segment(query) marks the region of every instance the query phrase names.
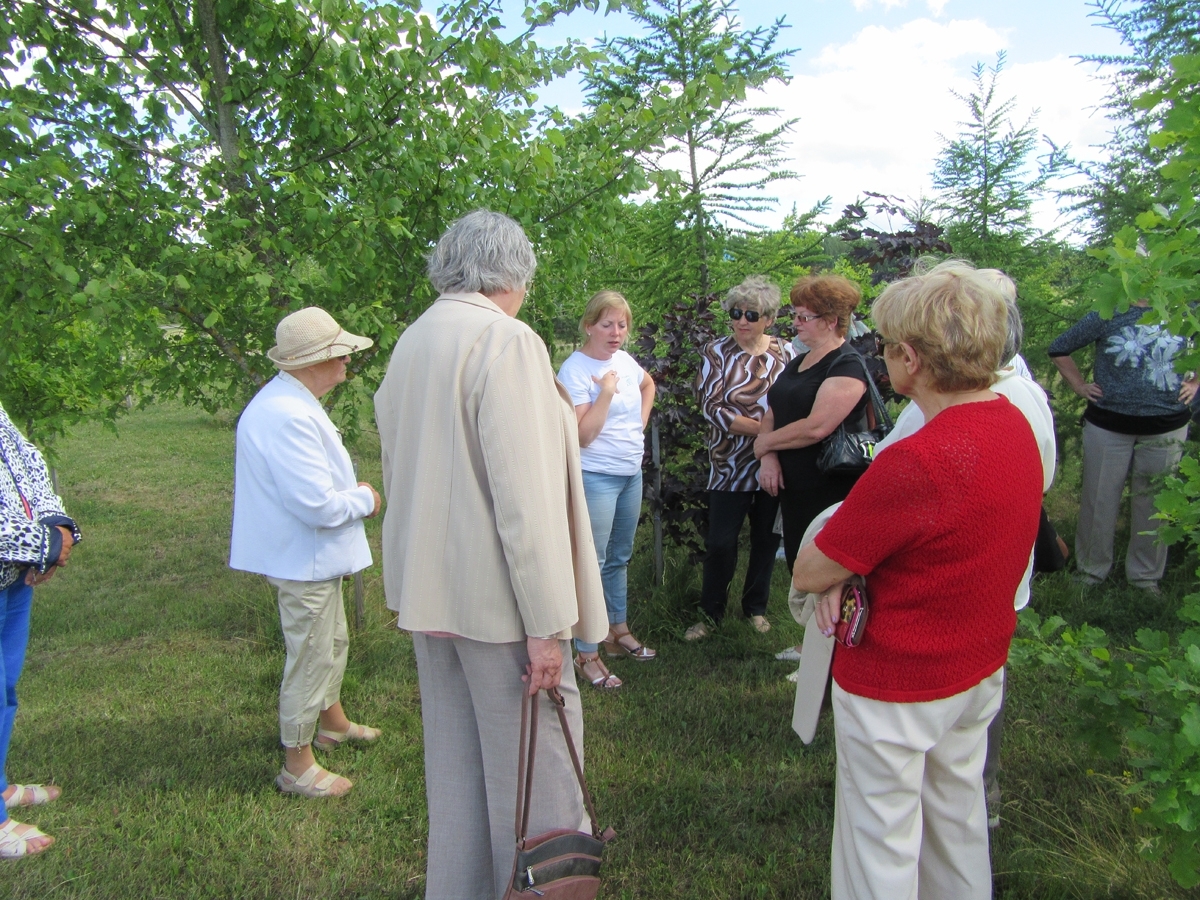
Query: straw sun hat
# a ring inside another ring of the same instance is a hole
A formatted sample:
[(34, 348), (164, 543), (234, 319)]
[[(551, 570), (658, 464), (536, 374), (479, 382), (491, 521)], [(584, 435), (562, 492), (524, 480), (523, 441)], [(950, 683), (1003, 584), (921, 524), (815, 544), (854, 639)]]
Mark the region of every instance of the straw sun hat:
[(276, 345), (266, 352), (268, 357), (280, 370), (291, 371), (369, 348), (374, 342), (369, 338), (352, 334), (342, 329), (329, 313), (318, 307), (309, 307), (288, 315), (279, 322), (276, 329)]

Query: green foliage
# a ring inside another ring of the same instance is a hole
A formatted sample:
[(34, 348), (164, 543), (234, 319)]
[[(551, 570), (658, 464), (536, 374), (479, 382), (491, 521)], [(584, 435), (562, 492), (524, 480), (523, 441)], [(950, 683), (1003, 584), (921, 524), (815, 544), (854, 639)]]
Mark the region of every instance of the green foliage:
[[(550, 331), (559, 283), (577, 281), (596, 229), (604, 226), (621, 194), (648, 186), (640, 167), (623, 149), (645, 123), (645, 112), (614, 103), (583, 119), (537, 110), (535, 88), (577, 66), (595, 64), (596, 54), (578, 44), (544, 50), (532, 40), (533, 28), (579, 0), (543, 3), (527, 12), (531, 29), (509, 41), (500, 37), (496, 0), (463, 0), (432, 19), (414, 2), (380, 4), (327, 0), (272, 5), (222, 0), (93, 3), (3, 0), (0, 4), (0, 158), (0, 267), (4, 294), (0, 301), (0, 377), (14, 416), (37, 423), (39, 436), (60, 430), (75, 416), (107, 407), (128, 394), (177, 394), (211, 409), (237, 405), (273, 371), (264, 356), (278, 319), (289, 310), (319, 303), (350, 329), (376, 338), (375, 348), (354, 358), (353, 372), (373, 384), (399, 332), (432, 298), (423, 274), (425, 253), (450, 220), (475, 207), (490, 206), (521, 220), (538, 246), (548, 276), (532, 291), (525, 314), (544, 334)], [(351, 387), (336, 392), (346, 423), (369, 392)]]
[(739, 232), (728, 235), (720, 258), (713, 261), (712, 276), (716, 292), (720, 293), (737, 284), (751, 274), (763, 274), (781, 286), (785, 295), (798, 278), (809, 273), (813, 267), (827, 263), (829, 259), (822, 230), (814, 227), (816, 218), (826, 210), (827, 202), (823, 203), (800, 215), (794, 211), (788, 214), (779, 230), (762, 232)]
[[(1186, 596), (1178, 615), (1189, 626), (1173, 641), (1166, 633), (1147, 629), (1137, 632), (1135, 645), (1115, 654), (1108, 649), (1106, 635), (1097, 629), (1064, 630), (1061, 645), (1041, 652), (1043, 661), (1073, 669), (1091, 744), (1102, 753), (1127, 752), (1142, 774), (1134, 789), (1148, 792), (1153, 802), (1139, 815), (1161, 832), (1161, 838), (1146, 845), (1147, 854), (1168, 853), (1171, 873), (1182, 886), (1200, 885), (1200, 628), (1200, 592)], [(1150, 301), (1145, 320), (1159, 322), (1189, 343), (1176, 365), (1195, 369), (1200, 356), (1194, 341), (1200, 330), (1194, 304), (1200, 293), (1200, 212), (1195, 201), (1200, 190), (1200, 53), (1172, 57), (1168, 75), (1133, 101), (1137, 109), (1152, 113), (1157, 125), (1149, 136), (1150, 145), (1161, 153), (1160, 200), (1115, 234), (1112, 244), (1089, 251), (1106, 268), (1094, 280), (1096, 307), (1107, 316), (1144, 298)], [(1193, 455), (1188, 455), (1158, 498), (1163, 540), (1200, 547), (1200, 470)]]
[[(1021, 613), (1021, 629), (1026, 636), (1015, 641), (1011, 660), (1015, 666), (1035, 659), (1045, 665), (1065, 672), (1071, 677), (1081, 718), (1080, 731), (1095, 751), (1112, 760), (1125, 753), (1142, 776), (1127, 788), (1130, 795), (1150, 797), (1148, 807), (1134, 807), (1135, 816), (1160, 831), (1161, 837), (1145, 842), (1140, 851), (1149, 858), (1167, 857), (1172, 877), (1186, 889), (1200, 884), (1200, 722), (1200, 648), (1192, 635), (1173, 642), (1167, 633), (1144, 628), (1136, 633), (1136, 645), (1114, 653), (1103, 630), (1085, 625), (1068, 629), (1058, 616), (1043, 621), (1031, 609)], [(1187, 614), (1200, 622), (1200, 595), (1192, 595), (1186, 608)]]
[[(649, 171), (658, 198), (694, 243), (695, 269), (680, 267), (691, 279), (684, 292), (706, 294), (713, 288), (709, 268), (718, 256), (716, 233), (728, 220), (748, 225), (748, 216), (770, 208), (775, 199), (766, 194), (770, 184), (794, 176), (784, 168), (784, 136), (793, 120), (763, 126), (763, 120), (777, 117), (778, 109), (747, 106), (748, 94), (774, 81), (786, 81), (785, 61), (795, 51), (774, 49), (784, 22), (782, 18), (769, 27), (743, 30), (736, 18), (731, 0), (652, 0), (633, 9), (633, 19), (645, 28), (646, 36), (609, 39), (600, 44), (610, 60), (589, 72), (585, 80), (593, 109), (622, 104), (649, 117), (653, 125), (639, 154)], [(662, 245), (652, 248), (656, 253), (673, 249)]]
[(1200, 179), (1200, 53), (1172, 58), (1170, 74), (1161, 85), (1143, 94), (1138, 103), (1141, 108), (1158, 110), (1160, 126), (1149, 138), (1154, 146), (1165, 152), (1166, 160), (1159, 170), (1163, 185), (1159, 201), (1136, 217), (1136, 225), (1127, 225), (1118, 232), (1110, 245), (1089, 251), (1107, 268), (1096, 280), (1097, 307), (1108, 315), (1144, 298), (1151, 303), (1146, 319), (1162, 322), (1169, 331), (1188, 340), (1189, 344), (1177, 361), (1182, 368), (1195, 370), (1200, 362), (1200, 350), (1193, 340), (1200, 332), (1195, 303), (1200, 294)]
[(957, 137), (947, 140), (934, 168), (933, 185), (939, 192), (939, 206), (952, 219), (947, 231), (954, 248), (978, 262), (985, 257), (993, 240), (1023, 240), (1031, 234), (1031, 206), (1045, 184), (1045, 176), (1030, 174), (1031, 156), (1039, 139), (1030, 119), (1018, 127), (1011, 120), (1015, 99), (1000, 100), (997, 96), (998, 80), (1006, 60), (1002, 51), (993, 67), (986, 67), (981, 63), (974, 68), (974, 90), (965, 95), (953, 92), (967, 107), (969, 115)]
[(1096, 64), (1108, 72), (1110, 88), (1104, 109), (1113, 129), (1102, 160), (1093, 164), (1075, 164), (1071, 167), (1086, 177), (1083, 184), (1059, 193), (1073, 203), (1094, 243), (1110, 243), (1116, 233), (1157, 200), (1163, 184), (1158, 171), (1164, 160), (1164, 151), (1149, 144), (1149, 135), (1158, 125), (1157, 110), (1138, 104), (1143, 92), (1160, 84), (1169, 74), (1172, 57), (1200, 51), (1200, 2), (1196, 0), (1093, 0), (1094, 16), (1119, 36), (1126, 49), (1122, 54), (1085, 57), (1084, 61)]

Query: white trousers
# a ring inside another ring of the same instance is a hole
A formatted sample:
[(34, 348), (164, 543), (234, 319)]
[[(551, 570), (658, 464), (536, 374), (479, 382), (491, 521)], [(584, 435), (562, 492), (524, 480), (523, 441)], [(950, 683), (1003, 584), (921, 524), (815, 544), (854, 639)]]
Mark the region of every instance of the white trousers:
[[(413, 639), (420, 687), (425, 750), (425, 770), (429, 825), (426, 900), (498, 900), (511, 880), (515, 851), (515, 820), (521, 698), (526, 688), (521, 678), (529, 661), (525, 642), (490, 644), (459, 637), (436, 637), (414, 632)], [(544, 691), (538, 694), (539, 723), (528, 834), (535, 835), (555, 828), (588, 829), (582, 797), (558, 717)], [(570, 662), (570, 643), (559, 641), (565, 664), (559, 689), (565, 701), (569, 727), (582, 761), (583, 725), (580, 697)]]
[(1163, 434), (1139, 436), (1118, 434), (1085, 421), (1083, 432), (1083, 466), (1079, 518), (1075, 543), (1077, 568), (1082, 573), (1098, 580), (1106, 579), (1114, 562), (1114, 534), (1125, 484), (1132, 470), (1130, 489), (1130, 537), (1125, 564), (1127, 582), (1137, 586), (1151, 586), (1162, 577), (1167, 561), (1167, 546), (1157, 541), (1154, 496), (1159, 487), (1158, 477), (1174, 469), (1182, 454), (1182, 444), (1187, 434), (1187, 427)]
[(311, 745), (321, 712), (339, 701), (342, 682), (348, 656), (348, 632), (342, 593), (342, 578), (318, 582), (292, 581), (267, 577), (268, 582), (277, 589), (280, 617), (286, 649), (286, 660), (280, 689), (279, 714), (281, 741), (284, 747), (295, 748)]
[(1004, 675), (1003, 668), (974, 687), (950, 698), (920, 703), (881, 702), (848, 693), (835, 684), (832, 690), (837, 758), (834, 832), (832, 850), (832, 900), (990, 900), (991, 872), (983, 779), (987, 727), (1000, 705)]

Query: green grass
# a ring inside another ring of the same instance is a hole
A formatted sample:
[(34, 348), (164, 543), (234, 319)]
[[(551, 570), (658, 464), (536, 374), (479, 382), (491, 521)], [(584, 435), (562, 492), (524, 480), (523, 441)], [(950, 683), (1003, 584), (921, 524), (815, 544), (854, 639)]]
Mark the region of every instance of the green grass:
[[(426, 832), (419, 700), (410, 638), (392, 628), (377, 565), (366, 573), (367, 628), (354, 634), (342, 698), (351, 714), (386, 731), (379, 743), (329, 756), (331, 767), (356, 781), (349, 797), (311, 803), (277, 794), (272, 781), (280, 763), (275, 699), (284, 656), (272, 593), (263, 580), (226, 569), (233, 451), (232, 423), (168, 404), (132, 413), (117, 433), (81, 426), (60, 447), (62, 491), (87, 535), (66, 570), (37, 593), (29, 658), (9, 765), (12, 781), (55, 781), (65, 790), (61, 801), (18, 815), (58, 837), (57, 845), (37, 859), (2, 864), (0, 896), (49, 898), (422, 897)], [(761, 637), (734, 614), (705, 643), (683, 643), (699, 591), (699, 569), (678, 556), (669, 559), (665, 586), (652, 588), (646, 528), (631, 568), (633, 626), (660, 653), (657, 663), (613, 662), (627, 686), (614, 696), (585, 691), (587, 766), (603, 821), (618, 830), (606, 866), (604, 898), (819, 898), (827, 896), (834, 760), (831, 722), (826, 716), (811, 747), (804, 747), (789, 729), (793, 689), (772, 654), (801, 633), (786, 611), (786, 575), (779, 565), (769, 615), (776, 629)], [(1067, 687), (1034, 671), (1013, 672), (1004, 759), (1004, 822), (993, 843), (997, 898), (1183, 898), (1162, 866), (1137, 856), (1145, 833), (1132, 821), (1123, 768), (1091, 760), (1072, 738), (1072, 705)], [(1102, 625), (1120, 636), (1147, 622), (1167, 628), (1188, 570), (1177, 566), (1160, 601), (1119, 587), (1084, 590), (1060, 575), (1039, 581), (1034, 594), (1038, 611)], [(358, 450), (361, 476), (379, 484), (378, 455), (367, 436)], [(378, 521), (367, 529), (378, 561)], [(1055, 494), (1065, 516), (1070, 502)]]

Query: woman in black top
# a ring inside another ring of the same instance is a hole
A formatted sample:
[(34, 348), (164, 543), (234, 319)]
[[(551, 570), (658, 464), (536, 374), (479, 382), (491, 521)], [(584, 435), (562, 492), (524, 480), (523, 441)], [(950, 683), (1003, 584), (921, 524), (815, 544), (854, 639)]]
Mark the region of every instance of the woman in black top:
[(790, 292), (798, 337), (810, 350), (790, 362), (768, 392), (768, 408), (755, 443), (755, 454), (760, 460), (759, 481), (766, 492), (779, 496), (783, 523), (785, 552), (789, 569), (793, 566), (802, 536), (813, 519), (825, 508), (844, 499), (859, 476), (822, 474), (816, 466), (822, 440), (844, 421), (852, 431), (865, 430), (866, 374), (856, 351), (844, 340), (854, 311), (862, 297), (856, 284), (838, 275), (803, 277)]

